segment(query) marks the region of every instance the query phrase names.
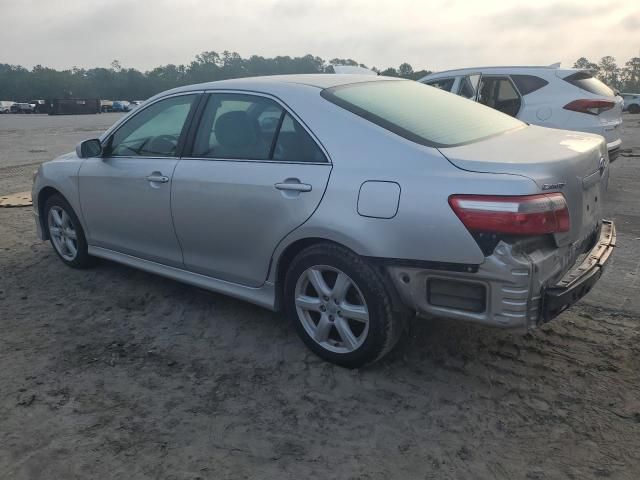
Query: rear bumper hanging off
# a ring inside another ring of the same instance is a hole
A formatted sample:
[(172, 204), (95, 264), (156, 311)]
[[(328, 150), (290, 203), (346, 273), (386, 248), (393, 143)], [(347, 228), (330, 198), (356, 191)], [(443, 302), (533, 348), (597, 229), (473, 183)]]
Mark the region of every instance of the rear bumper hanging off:
[(566, 273), (559, 282), (545, 289), (543, 294), (541, 314), (544, 322), (549, 321), (587, 294), (599, 279), (616, 243), (616, 230), (612, 221), (603, 220), (599, 238), (595, 245), (587, 254), (584, 260)]

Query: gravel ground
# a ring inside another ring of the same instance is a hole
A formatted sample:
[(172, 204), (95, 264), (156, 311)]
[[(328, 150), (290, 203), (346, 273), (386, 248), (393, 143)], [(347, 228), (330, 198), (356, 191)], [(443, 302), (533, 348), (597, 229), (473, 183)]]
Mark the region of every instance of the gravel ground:
[[(30, 208), (0, 210), (0, 479), (191, 479), (226, 478), (417, 479), (640, 479), (640, 178), (640, 157), (622, 157), (613, 164), (606, 214), (617, 222), (619, 246), (605, 275), (590, 295), (550, 324), (526, 336), (444, 321), (414, 321), (409, 335), (387, 359), (371, 368), (349, 371), (323, 362), (308, 352), (281, 316), (248, 304), (104, 261), (88, 272), (64, 268), (49, 246), (36, 238)], [(79, 139), (94, 136), (117, 118), (113, 115), (54, 117), (34, 116), (0, 116), (0, 194), (29, 189), (32, 165), (72, 148)], [(640, 146), (640, 116), (625, 116), (624, 147)]]

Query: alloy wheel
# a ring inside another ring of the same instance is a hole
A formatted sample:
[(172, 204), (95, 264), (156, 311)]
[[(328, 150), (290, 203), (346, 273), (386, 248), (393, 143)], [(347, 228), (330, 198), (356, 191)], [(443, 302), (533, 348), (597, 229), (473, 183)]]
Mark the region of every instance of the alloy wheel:
[(51, 240), (56, 250), (63, 259), (69, 261), (73, 261), (76, 257), (78, 253), (78, 243), (76, 230), (72, 220), (68, 213), (61, 206), (53, 206), (49, 209), (48, 216), (48, 228)]
[(324, 265), (312, 266), (304, 271), (297, 281), (295, 289), (295, 304), (298, 317), (307, 333), (314, 341), (327, 350), (337, 353), (350, 353), (359, 348), (366, 340), (369, 329), (369, 312), (364, 296), (353, 280), (343, 272), (334, 267)]

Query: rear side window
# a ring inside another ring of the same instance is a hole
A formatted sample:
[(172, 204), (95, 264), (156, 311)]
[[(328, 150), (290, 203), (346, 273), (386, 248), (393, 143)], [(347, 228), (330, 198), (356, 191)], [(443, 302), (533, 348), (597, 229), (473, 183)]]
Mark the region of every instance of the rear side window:
[(424, 82), (427, 85), (443, 90), (450, 92), (453, 86), (455, 79), (453, 78), (441, 78), (443, 79), (432, 80)]
[(539, 77), (532, 75), (511, 75), (511, 79), (512, 79), (521, 95), (526, 95), (540, 89), (548, 84), (549, 82)]
[(323, 90), (321, 94), (325, 99), (394, 133), (414, 142), (427, 146), (446, 147), (472, 142), (518, 128), (523, 128), (525, 124), (495, 110), (434, 88), (427, 88), (418, 82), (399, 80), (382, 80), (343, 85)]
[(305, 162), (321, 163), (327, 161), (323, 153), (315, 142), (299, 123), (287, 113), (283, 118), (281, 127), (278, 135), (273, 154), (273, 160), (278, 161)]
[(201, 119), (194, 143), (193, 155), (197, 157), (236, 159), (265, 160), (269, 159), (272, 145), (276, 134), (277, 124), (282, 113), (282, 108), (272, 100), (259, 96), (232, 94), (213, 94), (209, 99)]
[(327, 162), (326, 158), (316, 143), (301, 125), (275, 101), (265, 97), (252, 95), (227, 93), (222, 94), (211, 94), (204, 111), (196, 135), (192, 153), (192, 157), (249, 160), (304, 162)]
[(605, 84), (587, 72), (579, 71), (564, 78), (565, 81), (585, 91), (598, 95), (611, 97), (615, 96), (614, 91)]

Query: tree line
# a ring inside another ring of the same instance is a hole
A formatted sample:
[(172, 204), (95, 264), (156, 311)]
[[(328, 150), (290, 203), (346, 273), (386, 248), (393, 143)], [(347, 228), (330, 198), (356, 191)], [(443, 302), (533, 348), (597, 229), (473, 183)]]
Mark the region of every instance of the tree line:
[[(207, 51), (198, 55), (187, 65), (168, 64), (143, 72), (133, 68), (125, 68), (115, 59), (108, 68), (96, 68), (86, 69), (74, 67), (67, 70), (59, 70), (37, 65), (30, 70), (21, 66), (0, 63), (0, 100), (27, 101), (35, 99), (68, 98), (89, 98), (134, 100), (147, 98), (162, 91), (183, 85), (241, 77), (281, 74), (332, 73), (334, 65), (366, 66), (351, 59), (334, 58), (328, 62), (317, 56), (307, 55), (300, 57), (279, 56), (270, 58), (254, 55), (244, 59), (236, 52), (221, 52)], [(384, 70), (372, 69), (384, 75), (418, 79), (431, 72), (425, 70), (415, 71), (407, 62), (396, 68), (388, 68)]]
[(602, 81), (611, 87), (622, 92), (640, 92), (640, 57), (633, 57), (622, 66), (618, 66), (614, 57), (610, 56), (604, 56), (597, 64), (584, 57), (579, 58), (574, 64), (574, 68), (578, 68), (590, 71)]
[[(124, 99), (128, 100), (145, 99), (159, 92), (178, 86), (239, 77), (282, 74), (331, 73), (334, 65), (366, 66), (352, 59), (335, 58), (328, 61), (316, 56), (308, 55), (299, 57), (279, 56), (268, 58), (256, 55), (244, 58), (235, 52), (223, 52), (207, 51), (198, 55), (187, 65), (168, 64), (143, 72), (133, 68), (125, 68), (115, 59), (108, 68), (95, 68), (87, 69), (75, 67), (67, 70), (58, 70), (38, 65), (30, 70), (19, 65), (0, 64), (0, 100), (29, 101), (35, 99), (72, 98)], [(633, 57), (620, 68), (612, 56), (605, 56), (596, 64), (583, 57), (575, 62), (574, 67), (593, 71), (596, 76), (612, 87), (622, 91), (640, 92), (640, 57)], [(371, 69), (383, 75), (414, 79), (418, 79), (430, 73), (429, 70), (414, 70), (410, 64), (403, 63), (397, 68)]]

